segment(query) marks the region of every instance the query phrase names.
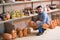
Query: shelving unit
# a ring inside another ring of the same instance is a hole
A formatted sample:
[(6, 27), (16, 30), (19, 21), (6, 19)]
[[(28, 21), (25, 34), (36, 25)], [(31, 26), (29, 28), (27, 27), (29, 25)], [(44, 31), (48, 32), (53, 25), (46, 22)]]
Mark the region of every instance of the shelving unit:
[[(6, 6), (11, 5), (21, 4), (24, 4), (31, 3), (31, 7), (33, 8), (34, 7), (33, 4), (36, 3), (40, 2), (38, 3), (42, 2), (40, 3), (45, 2), (49, 2), (50, 0), (46, 1), (24, 1), (11, 3), (0, 4), (0, 6), (4, 6), (2, 5)], [(24, 19), (27, 18), (31, 18), (33, 16), (37, 16), (37, 14), (31, 14), (30, 16), (26, 16), (19, 18), (11, 19), (4, 21), (0, 21), (0, 24), (3, 24), (7, 22), (12, 22), (13, 24), (13, 21), (18, 20)], [(54, 9), (56, 10), (51, 10), (46, 13), (50, 14), (48, 13), (53, 13), (59, 11), (60, 11), (60, 9)], [(54, 0), (56, 1), (58, 0)]]

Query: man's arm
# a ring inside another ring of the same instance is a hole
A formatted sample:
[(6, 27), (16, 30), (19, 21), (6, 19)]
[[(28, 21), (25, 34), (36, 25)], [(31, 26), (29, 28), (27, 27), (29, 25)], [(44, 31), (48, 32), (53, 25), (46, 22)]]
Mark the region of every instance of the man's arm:
[(46, 23), (47, 17), (47, 13), (45, 11), (42, 15), (42, 23)]
[(35, 22), (39, 20), (41, 16), (39, 15), (38, 14), (35, 20), (34, 19)]
[(38, 24), (40, 25), (44, 25), (42, 24), (46, 23), (47, 14), (46, 13), (42, 13), (42, 21)]

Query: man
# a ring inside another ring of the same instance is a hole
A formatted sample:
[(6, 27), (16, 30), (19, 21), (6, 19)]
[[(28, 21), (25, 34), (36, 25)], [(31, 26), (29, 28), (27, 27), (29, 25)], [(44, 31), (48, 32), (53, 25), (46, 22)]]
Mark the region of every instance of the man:
[(49, 25), (50, 23), (50, 19), (47, 13), (43, 11), (43, 10), (42, 6), (39, 6), (36, 8), (38, 12), (37, 18), (34, 19), (33, 17), (33, 21), (37, 23), (39, 28), (38, 27), (39, 33), (37, 35), (43, 34), (43, 32), (47, 29), (45, 29), (41, 26), (45, 23)]

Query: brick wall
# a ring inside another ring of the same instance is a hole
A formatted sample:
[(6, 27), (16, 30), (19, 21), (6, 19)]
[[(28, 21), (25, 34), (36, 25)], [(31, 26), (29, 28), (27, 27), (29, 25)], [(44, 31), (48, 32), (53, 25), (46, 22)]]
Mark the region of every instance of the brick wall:
[[(14, 4), (11, 9), (11, 7), (11, 5), (5, 6), (5, 11), (11, 11), (12, 8), (12, 10), (21, 10), (25, 8), (26, 7), (32, 7), (32, 4), (30, 3), (23, 3), (21, 4)], [(34, 2), (33, 4), (33, 8), (35, 8), (39, 5), (43, 5), (44, 6), (48, 4), (51, 4), (51, 2), (47, 1), (49, 2)], [(53, 4), (55, 4), (59, 5), (60, 4), (59, 1), (54, 1)], [(2, 13), (2, 6), (0, 6), (0, 13)]]

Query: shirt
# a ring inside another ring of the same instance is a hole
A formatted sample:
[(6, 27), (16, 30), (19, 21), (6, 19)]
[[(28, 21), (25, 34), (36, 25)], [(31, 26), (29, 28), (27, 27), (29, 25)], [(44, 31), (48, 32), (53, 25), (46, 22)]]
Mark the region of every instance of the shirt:
[(42, 20), (41, 24), (46, 23), (46, 24), (50, 24), (50, 20), (51, 20), (46, 12), (40, 12), (39, 14), (38, 12), (37, 18), (34, 19), (35, 22), (39, 20), (41, 17), (42, 19)]

